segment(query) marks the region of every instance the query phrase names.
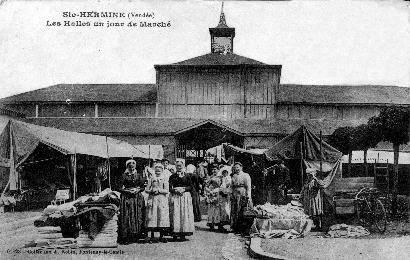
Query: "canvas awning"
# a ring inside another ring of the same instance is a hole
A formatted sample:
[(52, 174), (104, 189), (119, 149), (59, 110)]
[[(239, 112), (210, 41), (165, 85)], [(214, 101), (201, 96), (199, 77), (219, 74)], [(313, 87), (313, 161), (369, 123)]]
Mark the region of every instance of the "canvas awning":
[(239, 153), (253, 155), (259, 156), (263, 155), (264, 151), (267, 151), (263, 149), (253, 149), (249, 150), (245, 149), (229, 144), (223, 144), (223, 148), (226, 154), (230, 155), (231, 154), (235, 154)]
[(320, 154), (320, 138), (316, 135), (310, 131), (304, 126), (301, 126), (298, 130), (286, 137), (270, 148), (265, 152), (266, 157), (270, 160), (289, 159), (301, 159), (301, 146), (303, 151), (303, 159), (310, 161), (320, 161), (320, 160), (334, 163), (339, 160), (342, 155), (342, 153), (335, 148), (331, 146), (326, 142), (322, 141), (322, 157)]
[[(15, 160), (16, 164), (21, 164), (35, 149), (41, 143), (48, 146), (66, 155), (73, 154), (80, 154), (96, 156), (101, 158), (116, 157), (132, 157), (158, 159), (162, 159), (163, 154), (162, 150), (162, 146), (154, 146), (148, 145), (138, 146), (132, 145), (126, 142), (109, 137), (66, 131), (53, 128), (35, 125), (12, 119), (8, 119), (7, 125), (4, 125), (5, 120), (0, 120), (0, 127), (3, 126), (3, 131), (0, 137), (2, 141), (0, 150), (8, 150), (6, 141), (10, 141), (8, 136), (12, 136)], [(6, 153), (1, 151), (0, 154)]]
[[(303, 160), (304, 166), (306, 168), (312, 168), (321, 174), (317, 176), (318, 184), (324, 189), (325, 193), (329, 194), (330, 190), (329, 188), (335, 176), (339, 176), (341, 173), (341, 161), (342, 153), (327, 143), (322, 140), (312, 132), (308, 130), (305, 126), (302, 126), (291, 134), (280, 141), (265, 152), (265, 154), (268, 160), (293, 159)], [(303, 169), (301, 169), (302, 185), (304, 182), (304, 178)]]

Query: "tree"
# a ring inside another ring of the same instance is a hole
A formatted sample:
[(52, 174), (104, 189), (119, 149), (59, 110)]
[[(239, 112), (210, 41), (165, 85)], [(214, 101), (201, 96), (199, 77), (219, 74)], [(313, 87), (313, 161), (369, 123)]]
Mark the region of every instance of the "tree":
[(366, 176), (368, 175), (367, 153), (368, 149), (376, 147), (378, 143), (382, 140), (380, 129), (380, 125), (376, 116), (369, 119), (367, 124), (362, 124), (356, 127), (354, 132), (353, 139), (353, 150), (364, 150), (364, 164)]
[(410, 110), (407, 108), (395, 106), (391, 106), (382, 109), (379, 115), (375, 120), (375, 122), (379, 127), (382, 138), (383, 141), (387, 141), (393, 143), (394, 159), (393, 184), (392, 196), (392, 213), (395, 214), (397, 213), (397, 202), (398, 170), (399, 149), (400, 145), (405, 144), (409, 142), (410, 113)]
[(329, 144), (330, 144), (341, 152), (345, 155), (347, 154), (349, 155), (348, 168), (348, 173), (350, 177), (351, 169), (352, 151), (354, 147), (353, 142), (353, 138), (355, 130), (355, 128), (353, 127), (347, 126), (349, 127), (340, 127), (336, 129), (335, 130), (329, 137)]

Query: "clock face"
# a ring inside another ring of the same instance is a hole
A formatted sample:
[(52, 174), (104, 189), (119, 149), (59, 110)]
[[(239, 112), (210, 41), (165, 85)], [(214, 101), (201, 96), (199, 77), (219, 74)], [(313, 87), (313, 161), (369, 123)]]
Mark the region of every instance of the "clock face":
[(215, 52), (230, 52), (232, 51), (231, 44), (231, 38), (229, 37), (214, 37), (213, 48)]

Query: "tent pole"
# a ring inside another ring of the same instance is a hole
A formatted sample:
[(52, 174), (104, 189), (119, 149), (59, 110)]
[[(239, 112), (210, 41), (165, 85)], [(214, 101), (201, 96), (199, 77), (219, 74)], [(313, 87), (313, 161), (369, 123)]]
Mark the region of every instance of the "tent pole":
[(111, 178), (110, 167), (111, 169), (110, 164), (109, 148), (108, 143), (108, 138), (106, 135), (106, 145), (107, 155), (108, 171), (108, 182), (110, 190), (111, 188)]
[(75, 200), (77, 197), (77, 166), (77, 156), (75, 152), (74, 155), (72, 155), (73, 174), (73, 199)]
[(149, 154), (148, 163), (148, 167), (150, 167), (151, 157), (150, 159), (151, 155), (150, 150), (150, 145), (148, 145), (149, 149)]
[(322, 130), (320, 130), (320, 173), (322, 173), (323, 169), (323, 165), (321, 164), (323, 164), (322, 160), (323, 162), (322, 148), (323, 150), (322, 145)]
[(301, 187), (303, 187), (304, 183), (304, 175), (303, 160), (303, 145), (301, 141), (300, 143), (300, 156), (301, 160), (300, 162), (301, 178)]

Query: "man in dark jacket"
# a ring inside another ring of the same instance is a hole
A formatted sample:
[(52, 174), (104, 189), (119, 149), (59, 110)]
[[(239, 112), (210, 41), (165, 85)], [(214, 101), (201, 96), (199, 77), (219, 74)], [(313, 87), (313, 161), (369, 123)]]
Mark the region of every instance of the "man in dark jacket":
[(278, 164), (277, 164), (272, 167), (265, 169), (265, 180), (267, 192), (267, 202), (274, 204), (285, 204), (287, 199), (287, 188), (290, 182), (290, 178), (289, 169), (285, 165), (283, 160), (280, 160)]

